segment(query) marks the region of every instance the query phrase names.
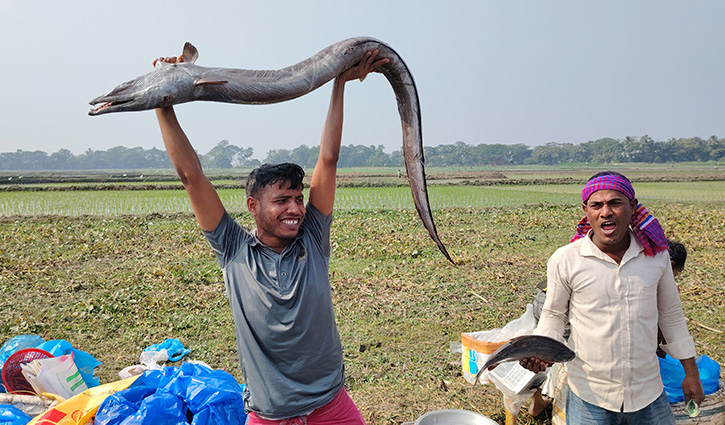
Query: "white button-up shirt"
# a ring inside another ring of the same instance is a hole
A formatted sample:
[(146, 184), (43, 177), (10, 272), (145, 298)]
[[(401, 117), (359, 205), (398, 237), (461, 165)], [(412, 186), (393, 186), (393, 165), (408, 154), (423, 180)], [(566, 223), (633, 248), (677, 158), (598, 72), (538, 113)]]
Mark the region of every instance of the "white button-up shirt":
[(642, 409), (656, 399), (664, 391), (656, 355), (658, 324), (667, 342), (663, 349), (675, 359), (684, 359), (696, 356), (694, 342), (688, 331), (667, 251), (660, 252), (654, 257), (645, 256), (643, 248), (631, 233), (629, 247), (619, 264), (600, 250), (591, 240), (591, 234), (559, 249), (548, 260), (548, 283), (546, 301), (535, 333), (561, 339), (566, 322), (571, 322), (571, 336), (568, 344), (576, 353), (576, 358), (566, 365), (570, 388), (583, 400), (611, 411), (633, 412)]

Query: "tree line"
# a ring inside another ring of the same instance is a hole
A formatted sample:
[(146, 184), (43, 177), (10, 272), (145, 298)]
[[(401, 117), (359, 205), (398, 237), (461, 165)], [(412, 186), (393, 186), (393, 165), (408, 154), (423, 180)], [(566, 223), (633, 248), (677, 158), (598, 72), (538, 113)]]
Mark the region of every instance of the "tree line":
[[(436, 167), (466, 166), (515, 165), (531, 164), (552, 165), (567, 163), (618, 163), (641, 162), (651, 163), (719, 161), (725, 159), (725, 140), (715, 136), (705, 139), (697, 137), (656, 141), (646, 135), (641, 137), (627, 137), (622, 140), (605, 138), (578, 144), (552, 142), (531, 148), (523, 144), (488, 144), (470, 145), (460, 141), (453, 144), (424, 147), (426, 165)], [(65, 148), (51, 154), (41, 151), (25, 151), (20, 149), (15, 152), (0, 153), (0, 170), (28, 170), (47, 171), (58, 170), (163, 169), (172, 167), (166, 153), (158, 149), (128, 148), (120, 146), (104, 151), (88, 149), (84, 154), (75, 155)], [(252, 147), (245, 148), (233, 145), (226, 140), (222, 140), (206, 154), (198, 154), (203, 166), (207, 168), (227, 169), (232, 168), (250, 168), (265, 163), (294, 162), (306, 168), (313, 168), (317, 160), (319, 148), (302, 145), (293, 149), (274, 149), (269, 151), (263, 161), (252, 158), (254, 152)], [(340, 168), (359, 167), (404, 167), (403, 151), (384, 152), (382, 145), (342, 145), (338, 164)]]

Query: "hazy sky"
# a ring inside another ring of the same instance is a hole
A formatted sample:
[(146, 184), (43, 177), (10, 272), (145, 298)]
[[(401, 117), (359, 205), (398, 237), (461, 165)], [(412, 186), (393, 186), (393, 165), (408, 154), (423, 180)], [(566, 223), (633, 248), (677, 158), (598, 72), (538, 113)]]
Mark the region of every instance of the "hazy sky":
[[(420, 94), (424, 144), (433, 146), (461, 141), (469, 144), (492, 143), (538, 145), (550, 142), (580, 143), (605, 137), (648, 136), (658, 140), (683, 137), (725, 135), (725, 2), (720, 0), (564, 1), (473, 0), (469, 1), (255, 1), (117, 1), (0, 0), (0, 37), (3, 41), (0, 75), (0, 152), (37, 149), (50, 153), (67, 148), (75, 154), (119, 146), (163, 149), (153, 111), (129, 112), (90, 117), (88, 101), (121, 83), (150, 71), (153, 58), (180, 54), (184, 42), (191, 41), (200, 51), (199, 66), (276, 70), (297, 62), (338, 41), (355, 36), (371, 36), (386, 42), (401, 55), (413, 73)], [(204, 154), (224, 138), (234, 145), (254, 148), (254, 157), (262, 159), (269, 149), (291, 149), (301, 144), (318, 145), (331, 89), (329, 83), (311, 94), (281, 104), (260, 106), (199, 102), (176, 106), (178, 117), (196, 149)], [(393, 93), (383, 75), (373, 75), (364, 82), (348, 82), (343, 144), (384, 145), (387, 153), (401, 148), (401, 130)]]

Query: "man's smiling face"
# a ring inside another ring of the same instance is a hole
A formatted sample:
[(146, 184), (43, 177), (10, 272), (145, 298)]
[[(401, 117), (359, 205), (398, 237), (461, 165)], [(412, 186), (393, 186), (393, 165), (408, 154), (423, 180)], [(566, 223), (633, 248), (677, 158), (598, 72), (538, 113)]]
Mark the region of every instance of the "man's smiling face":
[(304, 218), (306, 213), (302, 188), (290, 189), (287, 180), (266, 186), (256, 196), (247, 198), (247, 205), (255, 220), (257, 228), (257, 236), (263, 243), (276, 251), (280, 252), (293, 241), (299, 232), (299, 228)]
[(629, 244), (629, 225), (632, 219), (637, 203), (636, 199), (630, 200), (621, 192), (614, 190), (600, 190), (593, 193), (582, 207), (592, 227), (593, 236), (592, 240), (603, 252), (608, 253), (627, 248)]

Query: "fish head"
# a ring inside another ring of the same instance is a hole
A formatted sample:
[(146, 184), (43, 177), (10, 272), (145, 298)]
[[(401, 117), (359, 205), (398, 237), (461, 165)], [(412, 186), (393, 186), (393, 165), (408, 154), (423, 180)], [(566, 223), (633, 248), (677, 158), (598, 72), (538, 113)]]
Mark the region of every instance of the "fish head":
[(161, 108), (193, 100), (194, 91), (197, 78), (196, 66), (191, 63), (171, 63), (159, 62), (153, 71), (121, 84), (106, 94), (95, 98), (89, 102), (93, 106), (88, 115), (98, 115), (115, 112), (137, 111)]

